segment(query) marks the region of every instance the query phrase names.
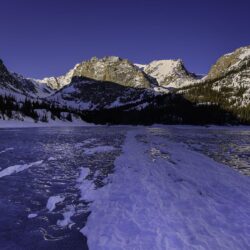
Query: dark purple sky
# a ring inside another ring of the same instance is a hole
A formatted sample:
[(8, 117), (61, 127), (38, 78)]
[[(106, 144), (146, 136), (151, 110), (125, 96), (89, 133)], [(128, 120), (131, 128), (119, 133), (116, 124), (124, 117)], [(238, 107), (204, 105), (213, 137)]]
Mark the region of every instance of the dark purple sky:
[(167, 59), (182, 58), (189, 70), (198, 73), (206, 73), (219, 56), (241, 46), (250, 45), (250, 1), (246, 0), (156, 0), (1, 0), (0, 7), (0, 55), (9, 69), (30, 77), (41, 78), (47, 76), (63, 74), (79, 62), (88, 59), (93, 56), (102, 57), (108, 55), (115, 55), (126, 58), (138, 63), (147, 63), (155, 59)]

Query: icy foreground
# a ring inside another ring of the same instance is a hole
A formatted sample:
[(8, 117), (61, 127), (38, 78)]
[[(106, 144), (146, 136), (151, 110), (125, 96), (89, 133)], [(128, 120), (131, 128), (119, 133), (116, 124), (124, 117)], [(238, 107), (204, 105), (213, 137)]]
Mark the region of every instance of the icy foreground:
[[(88, 219), (87, 224), (81, 231), (88, 239), (88, 245), (90, 249), (105, 249), (109, 250), (128, 249), (231, 249), (250, 249), (250, 182), (249, 177), (244, 176), (229, 168), (199, 153), (189, 150), (185, 144), (171, 142), (142, 130), (134, 130), (128, 132), (123, 149), (123, 153), (115, 162), (115, 172), (109, 179), (109, 184), (100, 189), (93, 191), (90, 197), (94, 201), (90, 206), (91, 213)], [(89, 173), (82, 174), (82, 179)]]

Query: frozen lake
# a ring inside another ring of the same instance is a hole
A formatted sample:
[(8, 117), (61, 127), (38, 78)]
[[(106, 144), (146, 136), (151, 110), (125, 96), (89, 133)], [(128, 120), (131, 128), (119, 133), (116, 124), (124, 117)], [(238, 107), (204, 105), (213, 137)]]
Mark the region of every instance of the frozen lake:
[[(249, 193), (244, 193), (250, 186), (249, 178), (250, 172), (250, 129), (244, 128), (211, 128), (172, 126), (134, 127), (119, 126), (109, 127), (101, 126), (97, 127), (30, 128), (0, 129), (0, 249), (89, 249), (111, 249), (166, 249), (170, 247), (183, 248), (184, 241), (174, 238), (168, 242), (158, 239), (160, 235), (154, 235), (154, 229), (142, 235), (143, 228), (148, 226), (144, 223), (149, 217), (141, 219), (134, 209), (133, 220), (137, 226), (130, 224), (121, 228), (116, 224), (104, 227), (106, 222), (104, 217), (110, 221), (118, 219), (121, 215), (121, 221), (129, 220), (129, 216), (122, 212), (125, 204), (134, 203), (132, 197), (128, 199), (123, 191), (130, 182), (130, 187), (144, 176), (140, 186), (131, 191), (142, 195), (134, 198), (138, 203), (138, 209), (150, 203), (156, 197), (143, 200), (139, 197), (150, 194), (144, 190), (151, 185), (150, 179), (144, 178), (147, 173), (157, 182), (157, 174), (167, 175), (162, 181), (162, 186), (152, 186), (150, 192), (156, 188), (163, 189), (168, 177), (181, 175), (184, 171), (181, 164), (181, 158), (179, 164), (173, 149), (181, 147), (188, 152), (195, 152), (193, 159), (204, 156), (204, 162), (209, 161), (207, 156), (215, 160), (215, 172), (218, 163), (218, 176), (227, 175), (232, 176), (232, 185), (239, 183), (235, 192), (235, 198), (240, 192), (246, 195), (237, 201), (246, 204), (239, 208), (244, 216), (239, 218), (231, 215), (225, 217), (224, 224), (229, 217), (235, 223), (235, 227), (223, 229), (225, 241), (230, 238), (230, 230), (236, 230), (239, 220), (244, 231), (242, 235), (250, 233), (250, 224), (243, 225), (241, 220), (246, 221), (246, 212), (250, 207), (250, 200)], [(195, 249), (204, 246), (205, 242), (198, 242), (194, 236), (185, 234), (185, 241)], [(113, 208), (108, 206), (105, 202), (115, 199), (119, 200), (113, 214), (117, 217), (105, 217)], [(100, 196), (96, 190), (107, 190), (106, 186), (121, 192), (112, 196), (104, 192)], [(242, 239), (242, 242), (232, 241), (232, 245), (239, 249), (249, 245), (249, 241)], [(127, 170), (121, 175), (117, 168), (127, 166), (126, 158), (131, 164), (131, 170)], [(216, 192), (208, 187), (199, 187), (199, 197), (203, 193)], [(124, 142), (131, 151), (131, 155), (138, 150), (138, 154), (134, 156), (138, 161), (132, 159), (124, 147)], [(147, 243), (140, 243), (140, 248), (133, 242), (140, 242), (143, 237), (155, 239)], [(159, 196), (162, 200), (153, 202), (168, 206), (164, 202), (168, 197)], [(153, 165), (160, 166), (157, 172), (147, 172)], [(163, 209), (159, 215), (164, 222), (164, 213), (168, 214), (168, 209)], [(182, 191), (193, 197), (190, 193), (195, 185)], [(102, 233), (113, 229), (109, 234), (114, 234), (114, 239)], [(125, 178), (134, 175), (125, 182), (118, 178), (119, 174)], [(177, 179), (182, 183), (190, 177), (186, 176)], [(95, 229), (92, 225), (98, 224), (95, 219), (100, 221), (100, 227)], [(213, 249), (219, 249), (222, 243), (218, 242)], [(173, 195), (173, 204), (177, 205), (177, 197)], [(230, 184), (231, 177), (224, 184), (223, 188)], [(221, 171), (221, 163), (229, 166)], [(195, 228), (193, 234), (197, 235), (200, 229)], [(126, 138), (128, 133), (132, 133), (130, 141)], [(199, 199), (196, 206), (203, 206)], [(128, 232), (132, 232), (138, 238), (134, 238)], [(211, 208), (210, 212), (212, 217), (215, 210)], [(103, 214), (98, 210), (103, 205)], [(179, 222), (183, 222), (183, 217), (179, 217)], [(98, 238), (97, 243), (93, 243), (96, 236)], [(85, 232), (85, 225), (90, 220)], [(147, 170), (142, 170), (147, 164)], [(159, 223), (155, 228), (161, 228)], [(106, 242), (111, 242), (108, 248)], [(130, 239), (129, 243), (123, 240)], [(135, 165), (139, 163), (140, 169)], [(161, 229), (167, 231), (167, 227)], [(157, 221), (155, 216), (152, 220)]]

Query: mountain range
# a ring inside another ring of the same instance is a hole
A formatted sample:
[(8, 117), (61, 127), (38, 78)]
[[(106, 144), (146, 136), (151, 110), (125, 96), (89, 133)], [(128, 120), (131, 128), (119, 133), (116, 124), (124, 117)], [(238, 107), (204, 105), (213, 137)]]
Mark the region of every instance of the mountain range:
[(208, 74), (202, 77), (188, 71), (182, 60), (157, 60), (145, 65), (132, 63), (128, 60), (114, 56), (110, 56), (99, 59), (94, 57), (89, 60), (77, 64), (63, 76), (55, 77), (47, 77), (43, 79), (28, 79), (18, 74), (10, 72), (0, 59), (0, 119), (13, 119), (24, 120), (28, 116), (36, 121), (47, 122), (51, 120), (68, 120), (81, 119), (88, 122), (103, 124), (150, 124), (154, 123), (175, 124), (250, 124), (250, 46), (240, 48), (229, 54), (223, 55), (211, 68)]

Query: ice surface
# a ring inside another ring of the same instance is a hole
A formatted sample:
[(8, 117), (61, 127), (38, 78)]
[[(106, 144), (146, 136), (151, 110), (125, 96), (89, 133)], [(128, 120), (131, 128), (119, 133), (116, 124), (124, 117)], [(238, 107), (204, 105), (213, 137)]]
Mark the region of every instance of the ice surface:
[[(249, 127), (218, 127), (172, 126), (156, 125), (151, 127), (125, 126), (82, 128), (51, 128), (33, 129), (32, 134), (30, 129), (6, 129), (1, 131), (1, 151), (14, 146), (13, 157), (9, 157), (9, 152), (0, 155), (3, 167), (35, 162), (44, 155), (44, 163), (33, 169), (28, 170), (29, 174), (18, 174), (0, 179), (2, 224), (0, 235), (7, 235), (1, 242), (2, 249), (8, 248), (14, 238), (17, 243), (12, 249), (42, 248), (53, 249), (70, 249), (87, 248), (78, 230), (83, 227), (89, 214), (86, 228), (82, 230), (88, 237), (89, 249), (216, 249), (249, 249), (249, 189), (249, 177), (240, 176), (236, 171), (215, 162), (209, 158), (192, 150), (198, 150), (206, 154), (217, 148), (212, 146), (218, 142), (218, 147), (224, 148), (221, 154), (222, 160), (227, 157), (227, 153), (240, 159), (246, 156), (246, 162), (249, 162)], [(117, 151), (86, 156), (82, 150), (101, 145), (109, 145), (115, 147)], [(57, 195), (66, 197), (63, 202), (55, 204), (56, 209), (51, 213), (45, 208), (48, 197)], [(120, 147), (126, 131), (130, 131), (123, 147), (123, 154), (114, 162), (115, 157), (121, 152)], [(46, 164), (51, 156), (57, 158), (57, 164)], [(39, 233), (42, 227), (45, 231), (38, 237), (29, 237), (34, 233)], [(27, 216), (36, 213), (39, 217), (32, 219)], [(207, 145), (206, 149), (201, 151), (201, 145)], [(23, 140), (28, 143), (22, 145)]]
[(49, 197), (48, 201), (47, 202), (46, 208), (51, 212), (56, 208), (56, 204), (61, 202), (64, 201), (65, 197), (60, 195), (56, 195), (58, 196), (53, 196)]
[(241, 175), (235, 171), (199, 153), (189, 150), (185, 144), (170, 142), (164, 138), (147, 133), (143, 129), (129, 132), (123, 147), (123, 153), (115, 162), (115, 172), (110, 179), (110, 183), (102, 188), (95, 191), (92, 182), (83, 179), (82, 193), (83, 197), (89, 192), (93, 194), (89, 198), (94, 201), (90, 206), (91, 213), (88, 219), (87, 224), (81, 231), (88, 239), (88, 247), (95, 250), (104, 249), (114, 250), (125, 249), (228, 249), (249, 249), (250, 243), (250, 182), (249, 178)]
[(95, 154), (96, 153), (100, 153), (109, 152), (114, 150), (116, 149), (112, 146), (95, 146), (97, 147), (89, 148), (84, 148), (84, 154), (89, 155)]
[(83, 147), (96, 141), (96, 138), (89, 138), (91, 139), (87, 139), (82, 142), (78, 143), (75, 144), (75, 148), (78, 149), (82, 148)]
[(18, 173), (27, 169), (31, 167), (41, 165), (43, 162), (43, 160), (35, 162), (29, 164), (17, 165), (11, 166), (6, 168), (1, 171), (0, 172), (0, 178), (16, 173)]

